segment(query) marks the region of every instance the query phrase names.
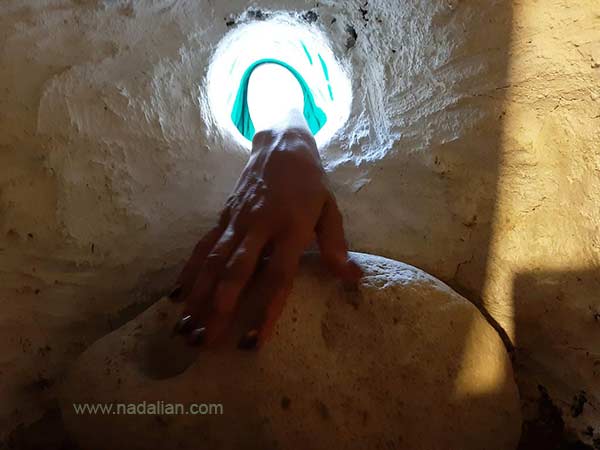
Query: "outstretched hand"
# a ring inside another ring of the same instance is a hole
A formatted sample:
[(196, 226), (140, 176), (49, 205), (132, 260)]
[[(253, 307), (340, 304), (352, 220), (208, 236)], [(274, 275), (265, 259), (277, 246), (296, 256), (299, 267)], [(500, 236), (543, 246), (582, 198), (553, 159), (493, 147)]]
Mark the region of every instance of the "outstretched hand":
[(265, 268), (260, 273), (259, 285), (264, 287), (263, 303), (257, 306), (256, 324), (240, 339), (240, 348), (253, 348), (268, 338), (289, 294), (302, 254), (316, 236), (322, 260), (333, 274), (347, 281), (356, 282), (362, 275), (361, 269), (348, 258), (341, 216), (334, 197), (327, 187), (326, 177), (313, 136), (304, 128), (289, 128), (281, 131), (261, 131), (254, 136), (251, 156), (221, 214), (217, 225), (200, 240), (180, 276), (177, 287), (170, 296), (182, 298), (185, 303), (183, 316), (175, 327), (177, 331), (187, 336), (191, 343), (213, 343), (226, 333), (240, 299), (240, 293), (253, 276), (261, 257), (269, 256)]

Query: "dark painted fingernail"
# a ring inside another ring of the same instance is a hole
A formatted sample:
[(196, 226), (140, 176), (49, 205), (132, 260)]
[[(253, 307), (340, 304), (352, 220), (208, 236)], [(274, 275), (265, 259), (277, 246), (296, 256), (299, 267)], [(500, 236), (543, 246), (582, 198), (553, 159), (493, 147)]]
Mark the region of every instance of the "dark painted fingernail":
[(182, 292), (182, 286), (179, 284), (169, 293), (168, 298), (172, 300), (177, 300), (181, 294)]
[(243, 336), (240, 340), (238, 344), (238, 349), (243, 350), (252, 350), (256, 348), (258, 343), (258, 330), (251, 330)]
[(175, 324), (175, 326), (173, 332), (176, 334), (183, 334), (187, 332), (191, 326), (192, 317), (191, 315), (187, 315), (183, 317)]
[(204, 341), (206, 329), (203, 327), (195, 329), (190, 333), (188, 340), (188, 342), (192, 345), (201, 345)]

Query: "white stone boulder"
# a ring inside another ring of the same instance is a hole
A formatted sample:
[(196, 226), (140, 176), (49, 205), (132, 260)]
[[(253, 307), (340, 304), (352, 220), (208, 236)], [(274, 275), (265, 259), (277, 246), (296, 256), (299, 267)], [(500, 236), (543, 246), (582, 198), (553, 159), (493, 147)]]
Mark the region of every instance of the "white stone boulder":
[[(187, 346), (182, 336), (172, 336), (172, 328), (181, 312), (181, 306), (164, 298), (118, 330), (97, 341), (78, 360), (65, 381), (61, 402), (64, 419), (73, 438), (84, 450), (237, 449), (327, 450), (332, 449), (515, 450), (520, 435), (521, 421), (518, 395), (510, 360), (499, 336), (474, 306), (437, 279), (411, 266), (382, 257), (353, 253), (366, 274), (358, 290), (349, 290), (329, 276), (314, 257), (306, 257), (272, 339), (257, 351), (238, 351), (236, 343), (248, 324), (252, 302), (247, 298), (236, 319), (234, 334), (217, 349), (209, 350)], [(222, 414), (169, 414), (176, 403), (188, 409), (194, 403), (205, 413), (209, 404), (222, 405)], [(74, 406), (113, 405), (111, 413), (76, 413)]]

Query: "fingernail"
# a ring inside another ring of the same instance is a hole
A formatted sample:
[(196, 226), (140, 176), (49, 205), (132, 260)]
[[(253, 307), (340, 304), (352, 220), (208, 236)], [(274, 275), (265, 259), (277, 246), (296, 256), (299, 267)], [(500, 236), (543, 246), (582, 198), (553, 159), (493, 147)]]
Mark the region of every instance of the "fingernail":
[(168, 298), (172, 300), (177, 300), (181, 294), (182, 290), (182, 286), (179, 284), (169, 293)]
[(182, 334), (186, 333), (189, 329), (191, 325), (192, 316), (191, 315), (187, 315), (183, 317), (175, 324), (175, 326), (173, 332), (176, 334)]
[(252, 350), (257, 347), (258, 341), (258, 330), (251, 330), (243, 336), (240, 340), (238, 344), (238, 349), (243, 350)]
[(204, 342), (205, 334), (206, 329), (203, 327), (195, 329), (190, 333), (188, 340), (188, 342), (192, 345), (200, 345)]

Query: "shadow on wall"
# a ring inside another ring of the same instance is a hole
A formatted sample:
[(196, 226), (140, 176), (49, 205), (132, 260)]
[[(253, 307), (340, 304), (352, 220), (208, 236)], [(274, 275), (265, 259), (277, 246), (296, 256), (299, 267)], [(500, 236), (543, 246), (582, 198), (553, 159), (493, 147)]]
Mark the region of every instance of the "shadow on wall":
[[(354, 182), (348, 190), (340, 189), (339, 200), (345, 215), (349, 241), (352, 248), (401, 260), (421, 268), (441, 279), (476, 304), (501, 335), (510, 351), (512, 346), (507, 334), (484, 307), (481, 296), (488, 278), (490, 253), (502, 160), (506, 91), (510, 59), (513, 13), (512, 2), (490, 2), (473, 6), (466, 2), (423, 2), (405, 5), (399, 12), (400, 18), (392, 26), (378, 15), (377, 1), (360, 10), (355, 26), (357, 37), (351, 60), (354, 70), (360, 72), (354, 82), (355, 95), (352, 121), (364, 116), (363, 107), (370, 114), (368, 131), (362, 149), (371, 148), (373, 155), (383, 154), (382, 158), (364, 159), (354, 168), (354, 162), (338, 165), (331, 175), (339, 187)], [(464, 400), (465, 405), (495, 396), (494, 386), (490, 385)], [(467, 327), (460, 330), (465, 354), (479, 350), (470, 345), (470, 335), (477, 332)], [(384, 41), (390, 54), (381, 55), (374, 47)], [(386, 127), (393, 138), (391, 151), (384, 150), (387, 144)]]
[[(487, 311), (486, 306), (495, 307), (493, 298), (484, 302), (482, 296), (490, 279), (491, 244), (494, 238), (493, 226), (497, 221), (498, 197), (486, 193), (498, 192), (503, 163), (503, 143), (506, 109), (506, 88), (509, 82), (501, 82), (490, 92), (473, 92), (473, 97), (465, 100), (471, 107), (478, 105), (497, 117), (481, 122), (471, 135), (441, 146), (433, 151), (434, 167), (445, 161), (452, 170), (439, 169), (440, 180), (450, 179), (447, 183), (441, 182), (438, 194), (447, 198), (451, 209), (454, 202), (467, 200), (474, 203), (477, 213), (461, 224), (469, 231), (467, 240), (471, 255), (457, 266), (453, 276), (447, 280), (449, 285), (475, 303), (501, 336), (511, 354), (522, 399), (524, 418), (520, 450), (568, 450), (600, 448), (597, 420), (600, 402), (596, 392), (586, 392), (584, 386), (593, 386), (600, 375), (600, 353), (591, 353), (589, 348), (600, 348), (600, 310), (592, 303), (600, 291), (599, 271), (591, 267), (577, 270), (538, 271), (518, 274), (515, 278), (511, 301), (513, 328), (507, 332), (492, 316), (499, 311)], [(506, 2), (494, 15), (484, 16), (484, 20), (489, 20), (489, 27), (481, 28), (486, 34), (481, 43), (467, 44), (497, 49), (495, 65), (502, 67), (502, 76), (507, 78), (511, 62), (509, 53), (514, 12)], [(551, 392), (569, 392), (575, 386), (582, 386), (570, 404), (552, 399)], [(453, 171), (469, 177), (470, 181), (453, 179)], [(480, 159), (479, 171), (473, 171), (473, 157)], [(458, 181), (463, 188), (447, 188)], [(481, 148), (467, 148), (481, 141)], [(577, 325), (577, 329), (570, 328), (569, 323)], [(581, 436), (589, 438), (582, 443)]]
[[(589, 302), (600, 293), (600, 280), (597, 269), (558, 271), (540, 271), (520, 274), (515, 278), (513, 298), (520, 300), (515, 304), (516, 336), (516, 368), (520, 375), (523, 408), (525, 416), (522, 449), (593, 449), (577, 439), (576, 431), (587, 437), (594, 448), (600, 448), (600, 440), (595, 433), (597, 425), (597, 412), (600, 407), (600, 400), (595, 392), (587, 392), (583, 387), (593, 385), (594, 379), (600, 377), (600, 312)], [(565, 385), (582, 387), (570, 403), (566, 404), (552, 399), (548, 392), (563, 390)], [(587, 350), (590, 346), (590, 337), (598, 350), (595, 354)], [(565, 327), (557, 328), (551, 325), (564, 322)], [(536, 352), (526, 352), (525, 348), (536, 349)], [(545, 380), (543, 384), (537, 384), (539, 379)], [(577, 329), (568, 325), (578, 324)], [(580, 336), (588, 337), (584, 342)], [(528, 331), (519, 334), (520, 329)]]

